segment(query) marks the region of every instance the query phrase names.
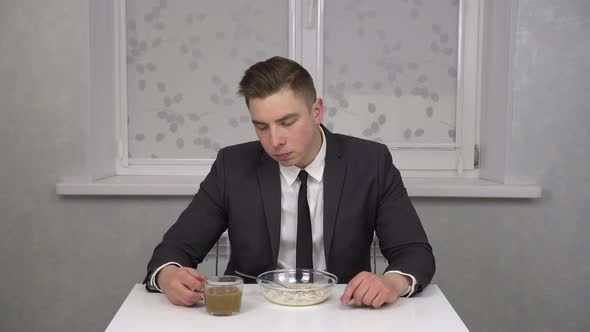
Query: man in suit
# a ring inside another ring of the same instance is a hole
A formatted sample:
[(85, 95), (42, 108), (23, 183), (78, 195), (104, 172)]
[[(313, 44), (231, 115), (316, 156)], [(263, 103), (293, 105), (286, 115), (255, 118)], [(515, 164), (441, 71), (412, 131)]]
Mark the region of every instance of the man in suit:
[[(234, 274), (235, 270), (254, 275), (277, 268), (312, 268), (329, 271), (337, 276), (340, 282), (348, 284), (341, 298), (342, 304), (353, 300), (356, 304), (377, 307), (394, 301), (400, 296), (410, 296), (421, 291), (431, 281), (435, 268), (434, 257), (421, 223), (409, 199), (401, 178), (385, 145), (344, 135), (334, 134), (321, 125), (324, 107), (321, 99), (317, 98), (313, 82), (308, 72), (295, 62), (279, 56), (255, 64), (246, 71), (240, 83), (239, 93), (244, 97), (259, 140), (221, 149), (209, 173), (191, 202), (154, 251), (145, 281), (148, 291), (163, 291), (173, 304), (190, 306), (201, 300), (205, 277), (196, 268), (224, 231), (228, 230), (231, 252), (226, 274)], [(383, 275), (370, 274), (370, 248), (375, 232), (378, 236), (381, 251), (389, 264)]]

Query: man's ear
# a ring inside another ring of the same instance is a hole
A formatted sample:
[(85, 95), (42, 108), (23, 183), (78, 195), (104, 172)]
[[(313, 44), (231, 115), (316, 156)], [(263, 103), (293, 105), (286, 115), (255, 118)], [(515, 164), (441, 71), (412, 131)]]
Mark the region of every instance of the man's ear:
[(312, 113), (315, 121), (317, 125), (321, 124), (321, 123), (323, 119), (323, 101), (321, 98), (317, 98), (312, 107)]

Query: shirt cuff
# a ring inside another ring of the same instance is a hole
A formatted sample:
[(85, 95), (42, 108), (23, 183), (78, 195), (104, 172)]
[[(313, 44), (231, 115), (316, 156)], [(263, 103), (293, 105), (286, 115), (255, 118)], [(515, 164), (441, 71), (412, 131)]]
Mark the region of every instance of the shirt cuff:
[(158, 286), (156, 282), (156, 277), (159, 272), (165, 267), (169, 265), (175, 265), (179, 267), (179, 268), (182, 267), (181, 265), (175, 262), (170, 262), (166, 263), (157, 268), (152, 274), (149, 282), (152, 287), (162, 293), (164, 293)]
[(405, 292), (400, 295), (400, 297), (409, 297), (414, 293), (416, 284), (417, 282), (414, 276), (410, 274), (404, 273), (400, 271), (396, 270), (390, 270), (392, 271), (388, 271), (383, 275), (390, 273), (396, 273), (405, 276), (409, 277), (412, 281), (411, 285), (408, 288)]

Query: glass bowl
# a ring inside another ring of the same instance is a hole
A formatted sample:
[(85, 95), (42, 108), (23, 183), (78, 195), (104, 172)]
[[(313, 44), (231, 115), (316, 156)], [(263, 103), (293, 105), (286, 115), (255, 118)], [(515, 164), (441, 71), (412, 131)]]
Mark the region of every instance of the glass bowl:
[[(289, 306), (306, 306), (321, 303), (329, 297), (333, 287), (337, 283), (338, 279), (335, 275), (324, 271), (305, 269), (281, 269), (268, 271), (263, 273), (258, 276), (258, 283), (262, 289), (266, 299), (277, 304)], [(268, 281), (274, 281), (289, 287), (284, 288)]]

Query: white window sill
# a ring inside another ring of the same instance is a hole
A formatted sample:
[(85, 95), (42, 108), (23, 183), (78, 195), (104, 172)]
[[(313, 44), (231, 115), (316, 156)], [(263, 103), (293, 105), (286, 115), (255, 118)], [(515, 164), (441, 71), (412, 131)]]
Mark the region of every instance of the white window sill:
[[(201, 176), (175, 176), (171, 175), (157, 176), (125, 175), (127, 176), (115, 176), (93, 181), (82, 178), (67, 178), (56, 184), (57, 195), (88, 195), (141, 196), (193, 196), (199, 188), (199, 184), (205, 178)], [(478, 179), (436, 178), (414, 178), (410, 177), (403, 180), (410, 197), (458, 197), (501, 198), (541, 198), (541, 187), (536, 185), (528, 185), (504, 184)]]

